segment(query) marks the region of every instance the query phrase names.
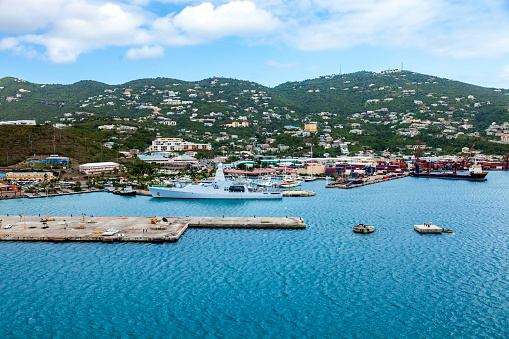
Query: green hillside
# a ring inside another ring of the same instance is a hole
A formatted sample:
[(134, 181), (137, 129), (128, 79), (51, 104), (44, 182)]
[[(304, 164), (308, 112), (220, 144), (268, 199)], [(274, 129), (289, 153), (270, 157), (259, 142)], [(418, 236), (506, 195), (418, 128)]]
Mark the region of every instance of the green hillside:
[(77, 131), (56, 129), (49, 125), (23, 126), (6, 125), (0, 127), (0, 166), (10, 166), (21, 162), (34, 155), (41, 156), (48, 156), (52, 154), (58, 154), (62, 156), (66, 156), (75, 160), (79, 163), (88, 162), (105, 161), (119, 157), (118, 152), (101, 146), (101, 144), (92, 140), (85, 134), (80, 135)]
[[(234, 150), (249, 144), (261, 145), (268, 140), (272, 147), (289, 143), (293, 148), (293, 155), (300, 155), (310, 142), (303, 139), (288, 138), (283, 134), (289, 125), (301, 128), (308, 122), (317, 122), (318, 134), (312, 138), (316, 152), (339, 154), (336, 149), (326, 151), (329, 141), (319, 140), (319, 135), (350, 142), (353, 149), (369, 148), (379, 151), (386, 149), (399, 149), (405, 145), (418, 143), (417, 139), (428, 142), (438, 148), (455, 152), (463, 146), (469, 146), (475, 141), (496, 153), (506, 153), (506, 145), (489, 143), (489, 140), (500, 140), (500, 133), (509, 133), (509, 91), (505, 89), (491, 89), (414, 72), (394, 70), (377, 73), (365, 71), (341, 75), (333, 75), (297, 82), (288, 82), (272, 88), (248, 81), (220, 77), (191, 82), (168, 78), (140, 79), (115, 86), (93, 81), (81, 81), (71, 85), (34, 84), (15, 78), (0, 78), (0, 121), (27, 119), (34, 119), (39, 123), (61, 123), (75, 130), (85, 129), (96, 142), (112, 141), (120, 151), (132, 148), (145, 149), (155, 135), (181, 137), (191, 141), (211, 142), (216, 149), (222, 146)], [(121, 133), (98, 131), (100, 124), (110, 124), (136, 126), (136, 132)], [(235, 121), (247, 121), (250, 128), (231, 128), (226, 125)], [(235, 141), (225, 136), (234, 135)]]

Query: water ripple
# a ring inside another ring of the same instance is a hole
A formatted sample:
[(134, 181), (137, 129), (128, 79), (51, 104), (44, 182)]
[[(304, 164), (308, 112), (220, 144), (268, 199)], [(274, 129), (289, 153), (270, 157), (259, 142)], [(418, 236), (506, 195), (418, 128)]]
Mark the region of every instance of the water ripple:
[[(277, 202), (247, 201), (170, 201), (140, 197), (125, 199), (106, 193), (88, 194), (48, 199), (51, 214), (92, 215), (303, 216), (309, 227), (302, 231), (189, 229), (179, 242), (171, 244), (114, 244), (0, 243), (0, 300), (6, 313), (0, 322), (0, 336), (20, 338), (116, 337), (186, 338), (195, 337), (431, 337), (476, 337), (505, 338), (509, 336), (509, 226), (508, 173), (489, 173), (489, 182), (476, 183), (407, 178), (350, 190), (325, 189), (322, 182), (307, 183), (305, 188), (317, 191), (316, 197), (288, 199)], [(413, 230), (414, 223), (430, 222), (455, 230), (453, 234), (421, 235)], [(25, 201), (27, 214), (46, 213), (46, 203), (36, 199)], [(358, 222), (376, 225), (376, 232), (365, 236), (352, 233), (351, 227)], [(19, 214), (22, 201), (1, 201), (2, 213)]]

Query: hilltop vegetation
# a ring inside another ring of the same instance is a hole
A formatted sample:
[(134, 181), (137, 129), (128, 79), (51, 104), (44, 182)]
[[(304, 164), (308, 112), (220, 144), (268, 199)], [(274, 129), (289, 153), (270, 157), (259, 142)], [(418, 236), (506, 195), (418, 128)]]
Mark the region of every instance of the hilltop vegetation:
[[(302, 155), (313, 145), (315, 154), (342, 154), (338, 144), (345, 144), (350, 151), (371, 149), (375, 151), (402, 150), (406, 145), (418, 143), (417, 139), (445, 152), (456, 152), (476, 141), (485, 152), (508, 153), (507, 145), (492, 143), (488, 140), (500, 140), (500, 133), (509, 133), (509, 90), (490, 89), (432, 76), (405, 71), (394, 70), (378, 73), (364, 71), (342, 75), (331, 75), (299, 82), (288, 82), (272, 88), (248, 81), (223, 78), (213, 78), (190, 82), (167, 78), (141, 79), (118, 85), (110, 85), (93, 81), (83, 81), (70, 85), (35, 84), (13, 78), (0, 78), (0, 120), (34, 119), (39, 123), (60, 123), (68, 126), (69, 133), (84, 136), (98, 142), (111, 142), (116, 150), (138, 149), (144, 150), (158, 133), (166, 137), (181, 137), (185, 140), (212, 143), (215, 149), (242, 150), (251, 146), (278, 149), (280, 145), (292, 146), (283, 154)], [(317, 134), (295, 136), (294, 132), (309, 122), (317, 123)], [(115, 124), (115, 129), (107, 131), (98, 129), (102, 124)], [(234, 122), (246, 122), (250, 127), (231, 127)], [(130, 126), (128, 130), (121, 126)]]
[(24, 161), (29, 157), (36, 156), (48, 156), (52, 154), (57, 154), (69, 157), (75, 160), (79, 163), (88, 162), (105, 161), (115, 158), (119, 156), (118, 152), (104, 147), (99, 143), (90, 139), (84, 134), (81, 135), (75, 131), (57, 129), (49, 125), (24, 126), (6, 125), (0, 127), (0, 166), (10, 166)]

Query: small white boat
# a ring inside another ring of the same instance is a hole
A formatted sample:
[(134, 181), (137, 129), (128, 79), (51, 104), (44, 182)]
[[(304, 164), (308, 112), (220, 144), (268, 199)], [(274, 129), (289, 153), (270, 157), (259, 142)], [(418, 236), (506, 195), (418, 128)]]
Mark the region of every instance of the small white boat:
[(296, 187), (300, 185), (301, 185), (302, 181), (290, 180), (286, 180), (276, 185), (279, 187), (287, 188)]
[(288, 188), (295, 187), (301, 185), (302, 181), (303, 180), (298, 180), (298, 178), (294, 176), (286, 176), (282, 179), (284, 180), (277, 185), (279, 187)]
[(262, 187), (273, 187), (277, 185), (279, 183), (275, 181), (273, 181), (271, 177), (267, 177), (266, 180), (256, 183), (257, 186)]
[(304, 181), (305, 181), (307, 182), (316, 180), (316, 177), (312, 176), (306, 176), (305, 178), (304, 176)]

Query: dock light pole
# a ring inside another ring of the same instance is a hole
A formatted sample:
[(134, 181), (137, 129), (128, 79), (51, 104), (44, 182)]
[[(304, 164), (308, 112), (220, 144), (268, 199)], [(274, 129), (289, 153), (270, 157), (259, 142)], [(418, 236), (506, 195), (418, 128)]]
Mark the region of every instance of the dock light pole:
[(24, 195), (24, 193), (22, 198), (23, 206), (23, 217), (24, 229), (26, 229), (25, 211)]
[(47, 200), (46, 198), (47, 202), (47, 218), (49, 218), (49, 203), (48, 190), (46, 186), (46, 194)]

